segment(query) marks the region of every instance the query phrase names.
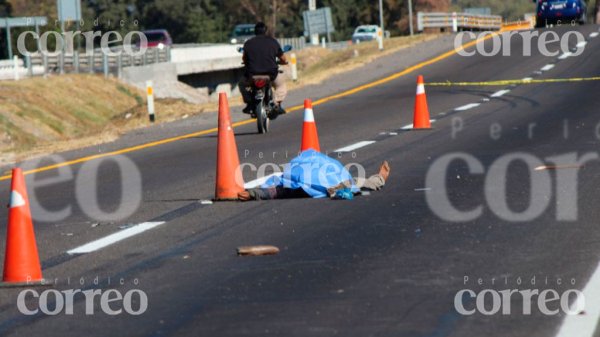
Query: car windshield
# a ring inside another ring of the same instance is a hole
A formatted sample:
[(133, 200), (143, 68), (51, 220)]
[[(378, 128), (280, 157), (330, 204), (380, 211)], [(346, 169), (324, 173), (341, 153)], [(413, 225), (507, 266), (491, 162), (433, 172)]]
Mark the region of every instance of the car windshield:
[(234, 30), (234, 35), (239, 36), (254, 35), (254, 27), (236, 27), (235, 32)]
[(151, 42), (158, 42), (165, 41), (165, 35), (164, 33), (156, 32), (152, 32), (148, 33), (145, 33), (145, 35), (148, 41)]
[(376, 29), (374, 28), (358, 28), (357, 31), (357, 33), (375, 33), (376, 31)]

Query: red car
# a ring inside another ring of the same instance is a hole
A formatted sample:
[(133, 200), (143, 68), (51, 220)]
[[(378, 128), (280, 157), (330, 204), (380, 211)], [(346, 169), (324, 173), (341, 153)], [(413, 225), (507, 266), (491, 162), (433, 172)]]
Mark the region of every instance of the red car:
[(147, 45), (141, 47), (152, 48), (157, 48), (162, 49), (173, 44), (172, 39), (167, 30), (161, 29), (157, 29), (155, 30), (148, 30), (141, 32), (146, 36), (147, 40)]

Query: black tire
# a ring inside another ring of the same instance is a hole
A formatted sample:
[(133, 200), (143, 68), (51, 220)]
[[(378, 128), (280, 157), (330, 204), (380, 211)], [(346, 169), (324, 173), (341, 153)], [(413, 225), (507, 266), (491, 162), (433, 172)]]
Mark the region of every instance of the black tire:
[(255, 111), (257, 118), (257, 124), (258, 132), (259, 134), (263, 134), (268, 133), (269, 129), (269, 119), (266, 114), (266, 110), (263, 102), (258, 102)]

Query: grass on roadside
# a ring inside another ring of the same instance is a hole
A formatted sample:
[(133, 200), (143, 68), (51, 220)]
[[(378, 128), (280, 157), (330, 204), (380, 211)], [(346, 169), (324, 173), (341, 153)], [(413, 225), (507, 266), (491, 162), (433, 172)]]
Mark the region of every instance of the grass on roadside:
[[(81, 74), (30, 78), (19, 81), (0, 81), (0, 165), (17, 153), (17, 161), (42, 153), (53, 153), (108, 142), (116, 139), (124, 132), (149, 125), (144, 92), (134, 87), (122, 83), (115, 79), (106, 79), (100, 75)], [(417, 35), (413, 37), (400, 37), (385, 40), (385, 51), (379, 51), (377, 42), (370, 42), (352, 45), (343, 50), (333, 51), (319, 47), (312, 47), (297, 52), (299, 80), (293, 83), (289, 80), (289, 89), (296, 89), (308, 85), (315, 85), (336, 74), (352, 70), (370, 62), (377, 58), (437, 37), (437, 35)], [(216, 111), (218, 107), (216, 102), (197, 105), (174, 99), (160, 99), (155, 102), (158, 121), (162, 123), (188, 117), (207, 111)], [(232, 107), (242, 105), (240, 97), (232, 97), (229, 102)]]

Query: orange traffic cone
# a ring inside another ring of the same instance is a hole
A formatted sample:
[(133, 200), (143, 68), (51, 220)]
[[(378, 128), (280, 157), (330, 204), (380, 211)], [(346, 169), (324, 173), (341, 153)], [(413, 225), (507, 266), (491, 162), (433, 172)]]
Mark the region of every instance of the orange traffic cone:
[(25, 182), (21, 168), (16, 168), (12, 170), (12, 179), (7, 232), (7, 237), (2, 286), (14, 286), (43, 284), (42, 272), (37, 248)]
[(226, 200), (238, 200), (238, 193), (244, 191), (244, 183), (240, 168), (238, 152), (230, 117), (230, 112), (227, 97), (225, 93), (219, 93), (218, 138), (217, 163), (215, 196), (215, 200), (225, 201)]
[(301, 152), (312, 149), (320, 153), (320, 147), (318, 137), (317, 129), (314, 117), (312, 103), (310, 99), (305, 99), (304, 104), (304, 118), (302, 134)]
[(413, 119), (413, 129), (427, 129), (431, 128), (430, 116), (426, 96), (423, 76), (419, 74), (417, 81), (417, 88)]

